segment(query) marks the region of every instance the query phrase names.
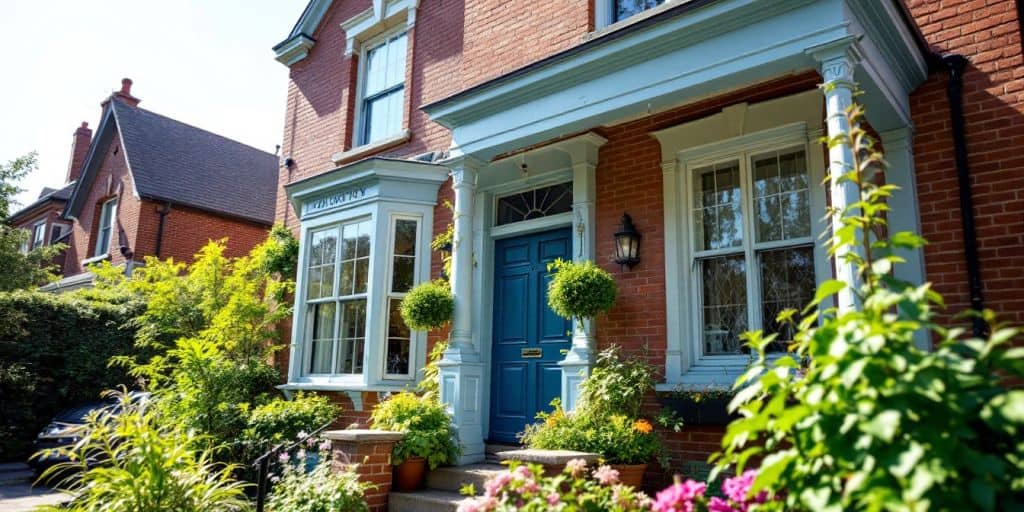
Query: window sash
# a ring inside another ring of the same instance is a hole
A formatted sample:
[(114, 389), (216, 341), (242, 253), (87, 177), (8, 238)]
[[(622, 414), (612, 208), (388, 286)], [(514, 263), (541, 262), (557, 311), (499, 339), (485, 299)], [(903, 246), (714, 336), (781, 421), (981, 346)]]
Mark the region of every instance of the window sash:
[[(807, 157), (809, 153), (806, 144), (796, 144), (768, 150), (763, 148), (742, 150), (724, 157), (711, 160), (690, 162), (686, 166), (685, 193), (688, 200), (684, 222), (691, 250), (689, 256), (693, 303), (693, 342), (696, 348), (697, 362), (703, 359), (718, 361), (747, 360), (752, 355), (739, 352), (715, 352), (709, 344), (705, 335), (707, 307), (729, 307), (706, 305), (704, 276), (705, 266), (718, 259), (741, 257), (745, 271), (743, 278), (745, 293), (745, 330), (766, 329), (772, 320), (763, 318), (765, 305), (761, 269), (761, 256), (772, 251), (799, 249), (814, 245), (813, 234), (780, 240), (759, 241), (756, 232), (756, 222), (752, 215), (756, 198), (754, 188), (754, 159), (769, 154), (788, 154), (801, 151), (804, 156), (804, 178), (810, 184), (811, 169)], [(698, 187), (701, 182), (701, 171), (732, 162), (739, 163), (739, 210), (742, 242), (735, 246), (702, 250), (697, 227), (697, 212), (704, 207), (698, 196), (704, 192)], [(810, 216), (811, 202), (808, 184), (805, 205)], [(812, 251), (811, 262), (811, 275), (818, 262), (814, 260)], [(814, 230), (808, 223), (808, 231)]]
[(361, 144), (368, 144), (396, 134), (401, 130), (405, 112), (404, 97), (408, 44), (408, 31), (404, 30), (384, 36), (378, 42), (369, 44), (362, 54), (362, 77), (360, 81), (360, 126), (359, 136)]
[(106, 255), (109, 251), (115, 223), (116, 223), (116, 215), (117, 199), (111, 199), (104, 203), (101, 208), (101, 212), (100, 223), (98, 227), (96, 244), (94, 254), (94, 256), (99, 256)]
[[(402, 298), (406, 296), (409, 290), (421, 280), (419, 269), (419, 248), (422, 235), (422, 221), (416, 217), (397, 215), (392, 218), (389, 227), (390, 244), (388, 255), (388, 270), (385, 281), (386, 291), (383, 298), (384, 328), (382, 333), (383, 345), (383, 375), (385, 379), (409, 379), (415, 375), (415, 355), (418, 349), (417, 334), (406, 326), (396, 309)], [(411, 245), (404, 255), (399, 252), (399, 223), (413, 223), (413, 229)], [(397, 283), (397, 261), (411, 258), (411, 279), (407, 282)], [(400, 364), (398, 359), (393, 358), (392, 351), (393, 346), (400, 354), (405, 353), (406, 367), (405, 372), (391, 371)]]
[(33, 226), (32, 235), (31, 248), (35, 249), (44, 245), (45, 241), (46, 222), (39, 222)]

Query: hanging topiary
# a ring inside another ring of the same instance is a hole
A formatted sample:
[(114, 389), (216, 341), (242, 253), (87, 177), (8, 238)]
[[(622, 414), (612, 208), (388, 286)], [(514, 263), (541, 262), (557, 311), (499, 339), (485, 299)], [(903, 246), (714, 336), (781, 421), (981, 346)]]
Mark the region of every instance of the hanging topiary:
[(423, 283), (414, 287), (402, 300), (400, 306), (400, 312), (403, 320), (412, 330), (429, 330), (442, 327), (451, 321), (454, 309), (454, 298), (450, 291), (448, 284), (442, 280), (436, 280)]
[(548, 265), (549, 270), (554, 270), (554, 276), (548, 287), (548, 302), (553, 311), (563, 318), (580, 321), (608, 311), (614, 304), (617, 293), (617, 286), (613, 277), (591, 261), (576, 263), (559, 259)]

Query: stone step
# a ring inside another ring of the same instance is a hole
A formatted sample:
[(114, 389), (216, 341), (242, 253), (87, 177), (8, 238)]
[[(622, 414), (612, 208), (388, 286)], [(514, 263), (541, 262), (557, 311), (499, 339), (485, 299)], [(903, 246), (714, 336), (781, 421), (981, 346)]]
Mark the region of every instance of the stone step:
[(390, 492), (388, 499), (388, 512), (453, 512), (457, 511), (459, 503), (466, 498), (455, 492), (434, 490), (430, 489), (414, 492)]
[(0, 484), (8, 485), (22, 483), (32, 483), (35, 479), (35, 474), (27, 466), (22, 469), (12, 470), (5, 470), (0, 473)]
[(465, 484), (473, 484), (477, 495), (483, 492), (485, 482), (491, 477), (506, 470), (506, 467), (498, 464), (481, 463), (463, 466), (449, 467), (440, 467), (427, 473), (426, 478), (426, 485), (428, 489), (452, 492), (458, 493)]
[(500, 458), (496, 455), (499, 452), (522, 449), (522, 446), (517, 444), (509, 444), (487, 443), (485, 446), (485, 462), (495, 464), (497, 464), (501, 462)]

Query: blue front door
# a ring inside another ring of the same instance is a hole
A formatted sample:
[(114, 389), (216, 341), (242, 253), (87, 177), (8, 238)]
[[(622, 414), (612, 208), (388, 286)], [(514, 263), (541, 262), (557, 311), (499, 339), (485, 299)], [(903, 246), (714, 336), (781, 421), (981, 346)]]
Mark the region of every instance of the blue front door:
[(558, 258), (570, 259), (572, 241), (569, 227), (545, 232), (496, 241), (495, 257), (491, 406), (489, 440), (496, 442), (516, 442), (518, 433), (542, 410), (550, 410), (549, 402), (561, 395), (561, 371), (558, 364), (570, 346), (571, 323), (553, 313), (547, 303), (547, 289), (550, 278), (546, 265)]

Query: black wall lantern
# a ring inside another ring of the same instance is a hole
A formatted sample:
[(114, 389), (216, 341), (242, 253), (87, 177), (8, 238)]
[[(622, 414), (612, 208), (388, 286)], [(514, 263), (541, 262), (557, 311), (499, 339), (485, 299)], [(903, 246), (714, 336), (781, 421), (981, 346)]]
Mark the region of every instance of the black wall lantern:
[(615, 233), (615, 262), (622, 266), (628, 266), (631, 270), (639, 261), (639, 247), (642, 236), (636, 229), (630, 216), (624, 213), (622, 219), (619, 231)]

